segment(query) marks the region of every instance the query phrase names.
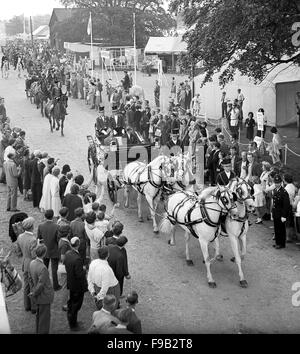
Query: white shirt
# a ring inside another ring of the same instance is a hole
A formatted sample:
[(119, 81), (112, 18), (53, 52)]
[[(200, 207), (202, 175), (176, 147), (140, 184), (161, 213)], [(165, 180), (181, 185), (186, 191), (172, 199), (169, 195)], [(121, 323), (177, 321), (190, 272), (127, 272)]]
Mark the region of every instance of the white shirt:
[(224, 171), (229, 181), (230, 177), (230, 170), (229, 172), (225, 171)]
[(240, 178), (241, 178), (245, 179), (246, 177), (246, 169), (243, 168), (247, 166), (247, 161), (242, 161), (241, 165), (241, 169)]
[(97, 221), (95, 222), (95, 226), (101, 231), (104, 233), (108, 230), (108, 227), (109, 221), (104, 219), (105, 220)]
[(14, 155), (16, 151), (15, 150), (11, 145), (10, 145), (6, 147), (4, 153), (4, 161), (8, 161), (9, 160), (7, 156), (8, 156), (9, 153), (14, 153)]
[(118, 280), (116, 278), (112, 269), (108, 264), (107, 260), (96, 259), (90, 263), (88, 275), (87, 279), (88, 283), (88, 288), (91, 294), (95, 293), (94, 284), (100, 288), (101, 288), (97, 295), (97, 299), (101, 300), (105, 297), (107, 292), (110, 287), (114, 287), (118, 284)]
[(285, 186), (285, 190), (288, 192), (290, 200), (290, 204), (293, 204), (294, 199), (296, 195), (297, 190), (294, 184), (292, 183), (290, 183)]

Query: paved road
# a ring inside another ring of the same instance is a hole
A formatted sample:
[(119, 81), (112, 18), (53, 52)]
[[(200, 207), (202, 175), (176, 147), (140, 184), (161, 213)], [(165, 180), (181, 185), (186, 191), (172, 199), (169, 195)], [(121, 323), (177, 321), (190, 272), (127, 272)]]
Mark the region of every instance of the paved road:
[[(272, 231), (269, 224), (251, 227), (248, 236), (248, 250), (244, 266), (246, 278), (249, 284), (247, 289), (240, 288), (238, 284), (238, 275), (235, 265), (230, 261), (231, 253), (229, 242), (225, 239), (221, 239), (221, 249), (224, 255), (224, 262), (215, 263), (211, 268), (218, 286), (214, 289), (207, 288), (206, 275), (199, 244), (196, 239), (192, 240), (191, 254), (195, 267), (188, 267), (185, 262), (183, 234), (177, 231), (177, 244), (174, 248), (167, 245), (167, 235), (153, 235), (150, 222), (138, 223), (136, 215), (136, 208), (117, 210), (117, 216), (125, 225), (124, 233), (129, 239), (127, 249), (132, 280), (125, 282), (125, 294), (131, 289), (136, 289), (140, 296), (140, 301), (137, 311), (142, 320), (144, 333), (300, 333), (300, 309), (292, 305), (292, 284), (300, 280), (299, 252), (294, 245), (290, 245), (284, 250), (276, 250), (272, 248)], [(95, 113), (87, 108), (82, 100), (70, 100), (65, 127), (65, 138), (56, 132), (50, 134), (48, 122), (25, 97), (24, 81), (12, 77), (8, 80), (0, 80), (0, 95), (5, 97), (7, 110), (13, 126), (19, 126), (25, 129), (27, 133), (26, 139), (32, 150), (38, 148), (61, 160), (61, 164), (68, 163), (86, 176), (88, 171), (86, 158), (87, 144), (86, 135), (93, 134), (93, 127), (95, 119)], [(24, 314), (22, 307), (22, 295), (18, 296), (7, 301), (13, 333), (29, 333), (34, 331), (34, 321), (32, 315)], [(53, 308), (52, 333), (68, 333), (65, 315), (60, 309), (58, 292)], [(8, 246), (7, 237), (7, 223), (9, 214), (5, 212), (4, 193), (5, 187), (1, 186), (0, 191), (1, 231), (0, 246)], [(88, 326), (94, 309), (92, 301), (87, 293), (80, 317)], [(29, 212), (28, 204), (19, 205)], [(36, 219), (42, 218), (35, 212)], [(112, 203), (107, 202), (108, 210)]]

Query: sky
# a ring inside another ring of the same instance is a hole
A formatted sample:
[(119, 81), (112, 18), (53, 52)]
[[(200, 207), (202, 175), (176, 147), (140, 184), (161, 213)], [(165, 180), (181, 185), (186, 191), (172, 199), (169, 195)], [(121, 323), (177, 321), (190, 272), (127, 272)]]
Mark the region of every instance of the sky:
[[(0, 20), (7, 20), (13, 17), (13, 16), (20, 15), (24, 13), (26, 17), (36, 15), (51, 14), (54, 7), (63, 7), (59, 0), (1, 0)], [(169, 0), (164, 0), (164, 6), (166, 10), (168, 7)]]
[(16, 15), (19, 15), (25, 13), (25, 16), (41, 15), (46, 14), (51, 14), (54, 7), (63, 7), (58, 0), (1, 0), (0, 20), (7, 20), (11, 18)]

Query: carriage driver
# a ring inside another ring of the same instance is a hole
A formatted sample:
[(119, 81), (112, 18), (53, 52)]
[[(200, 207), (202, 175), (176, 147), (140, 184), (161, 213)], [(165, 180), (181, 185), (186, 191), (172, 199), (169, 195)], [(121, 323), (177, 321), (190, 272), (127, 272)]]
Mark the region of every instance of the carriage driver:
[[(52, 111), (54, 107), (60, 98), (61, 98), (62, 94), (61, 84), (59, 80), (57, 79), (55, 79), (54, 82), (54, 84), (51, 91), (52, 99), (52, 105), (50, 109), (50, 111)], [(69, 115), (68, 114), (65, 107), (65, 115)]]
[(108, 125), (108, 119), (105, 117), (104, 112), (104, 107), (105, 106), (101, 105), (99, 107), (99, 115), (96, 120), (95, 125), (95, 134), (99, 141), (103, 144), (104, 144), (104, 139), (109, 136)]
[(230, 180), (236, 177), (235, 173), (232, 170), (231, 159), (229, 158), (224, 158), (224, 159), (221, 164), (224, 170), (217, 175), (217, 179), (216, 181), (217, 185), (227, 186), (229, 184)]

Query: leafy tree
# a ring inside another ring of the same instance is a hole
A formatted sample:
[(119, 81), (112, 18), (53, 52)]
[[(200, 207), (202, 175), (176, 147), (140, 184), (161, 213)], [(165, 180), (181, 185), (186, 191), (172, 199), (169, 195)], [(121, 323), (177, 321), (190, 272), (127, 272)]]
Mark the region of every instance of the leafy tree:
[(136, 35), (137, 47), (144, 47), (148, 40), (149, 36), (161, 36), (171, 30), (175, 25), (175, 20), (162, 8), (163, 0), (152, 1), (148, 0), (131, 1), (117, 0), (111, 0), (107, 1), (103, 0), (94, 1), (90, 0), (61, 0), (62, 4), (64, 5), (87, 9), (86, 13), (76, 14), (63, 24), (57, 24), (55, 30), (60, 32), (65, 39), (66, 33), (73, 34), (74, 40), (79, 41), (85, 41), (89, 40), (86, 30), (90, 11), (92, 12), (93, 32), (94, 40), (98, 39), (111, 45), (133, 45), (133, 12), (136, 12)]
[(23, 33), (23, 26), (24, 24), (23, 17), (22, 15), (20, 16), (15, 16), (5, 23), (5, 26), (6, 34), (10, 36), (11, 35), (15, 35), (19, 33)]
[(202, 60), (206, 74), (202, 84), (212, 80), (213, 73), (220, 73), (219, 80), (222, 87), (228, 82), (233, 80), (236, 70), (240, 71), (242, 75), (246, 75), (253, 78), (256, 83), (263, 80), (267, 74), (280, 64), (285, 63), (291, 63), (300, 64), (300, 52), (292, 43), (292, 24), (300, 20), (299, 1), (295, 0), (177, 0), (171, 0), (170, 7), (171, 12), (178, 13), (183, 13), (187, 30), (184, 37), (188, 44), (188, 56), (182, 61), (189, 65)]

